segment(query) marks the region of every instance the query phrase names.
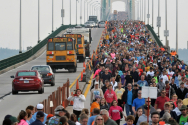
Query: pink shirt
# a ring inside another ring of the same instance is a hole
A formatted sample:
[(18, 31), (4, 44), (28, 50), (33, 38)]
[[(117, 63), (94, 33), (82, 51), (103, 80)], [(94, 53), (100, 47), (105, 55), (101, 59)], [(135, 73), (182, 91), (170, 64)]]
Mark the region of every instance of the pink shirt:
[(115, 108), (115, 106), (111, 106), (109, 110), (109, 117), (110, 115), (112, 120), (113, 119), (115, 121), (121, 119), (120, 115), (120, 111), (121, 113), (123, 111), (121, 107), (120, 106), (116, 106)]
[(22, 118), (18, 124), (19, 125), (30, 125), (23, 119)]
[(109, 90), (106, 90), (105, 95), (104, 93), (104, 98), (105, 98), (107, 103), (111, 103), (113, 100), (116, 100), (117, 102), (117, 98), (116, 93), (112, 90), (110, 94)]
[(96, 75), (100, 75), (98, 74), (102, 71), (99, 69), (98, 68), (95, 72), (94, 76), (93, 77), (94, 79)]
[(110, 56), (111, 54), (112, 60), (115, 56), (115, 53), (111, 53)]

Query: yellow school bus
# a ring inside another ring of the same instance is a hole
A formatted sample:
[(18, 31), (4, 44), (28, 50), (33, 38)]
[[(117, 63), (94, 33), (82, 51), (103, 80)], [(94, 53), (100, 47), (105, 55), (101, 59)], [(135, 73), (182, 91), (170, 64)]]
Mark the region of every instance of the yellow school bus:
[(80, 34), (65, 34), (65, 38), (66, 37), (74, 38), (76, 40), (76, 44), (75, 47), (77, 51), (77, 58), (79, 61), (80, 62), (84, 62), (85, 60), (85, 53), (84, 40), (84, 36)]
[(53, 70), (53, 72), (56, 72), (57, 69), (68, 69), (69, 72), (76, 72), (77, 68), (77, 58), (75, 46), (75, 40), (73, 38), (63, 37), (56, 37), (54, 38), (50, 38), (48, 39), (46, 55), (46, 59), (47, 65), (49, 65)]

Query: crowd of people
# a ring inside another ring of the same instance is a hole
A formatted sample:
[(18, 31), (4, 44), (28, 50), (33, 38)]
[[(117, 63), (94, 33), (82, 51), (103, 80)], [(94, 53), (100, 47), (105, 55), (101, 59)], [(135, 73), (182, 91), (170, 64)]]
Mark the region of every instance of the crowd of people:
[[(20, 112), (17, 118), (10, 115), (6, 115), (2, 125), (69, 125), (120, 125), (121, 120), (126, 125), (157, 125), (161, 124), (182, 125), (188, 125), (188, 69), (183, 61), (179, 61), (174, 54), (168, 54), (166, 47), (159, 47), (156, 42), (152, 39), (148, 30), (143, 22), (135, 21), (110, 21), (106, 24), (107, 28), (107, 31), (105, 35), (109, 35), (109, 39), (103, 38), (103, 40), (96, 52), (94, 52), (91, 60), (87, 61), (86, 72), (86, 79), (87, 83), (90, 78), (91, 70), (93, 71), (93, 80), (91, 84), (90, 95), (90, 100), (87, 100), (80, 89), (77, 89), (68, 99), (69, 101), (73, 101), (73, 114), (71, 114), (62, 106), (57, 106), (53, 114), (47, 114), (43, 112), (43, 104), (37, 104), (36, 112), (34, 106), (29, 106)], [(142, 98), (142, 87), (155, 87), (157, 92), (156, 98)], [(90, 103), (90, 110), (84, 107), (84, 102), (87, 101)]]

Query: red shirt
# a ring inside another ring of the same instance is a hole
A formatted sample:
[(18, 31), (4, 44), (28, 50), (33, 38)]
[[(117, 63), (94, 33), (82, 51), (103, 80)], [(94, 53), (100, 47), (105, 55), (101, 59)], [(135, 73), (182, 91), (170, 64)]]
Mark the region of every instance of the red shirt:
[(169, 97), (169, 91), (170, 87), (168, 88), (166, 88), (166, 97)]
[(109, 110), (109, 116), (111, 116), (111, 118), (115, 121), (121, 119), (120, 112), (122, 112), (123, 111), (121, 107), (120, 106), (116, 106), (115, 108), (115, 106), (111, 106)]
[(161, 97), (161, 96), (157, 98), (155, 102), (156, 105), (157, 103), (157, 109), (159, 109), (164, 110), (164, 106), (165, 102), (169, 102), (171, 100), (167, 97)]

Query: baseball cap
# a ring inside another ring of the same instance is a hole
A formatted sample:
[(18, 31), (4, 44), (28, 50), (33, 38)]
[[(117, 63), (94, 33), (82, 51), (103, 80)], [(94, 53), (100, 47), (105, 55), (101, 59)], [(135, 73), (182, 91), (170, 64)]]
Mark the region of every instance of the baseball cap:
[(16, 117), (12, 116), (8, 119), (10, 119), (12, 124), (16, 122), (19, 122)]
[(186, 105), (182, 105), (182, 108), (181, 106), (180, 111), (187, 109), (187, 106)]
[(7, 115), (3, 118), (5, 119), (9, 119), (11, 116), (12, 115)]
[(101, 98), (98, 94), (97, 96), (96, 94), (95, 99), (100, 98)]
[(95, 85), (98, 85), (99, 83), (100, 82), (95, 82)]
[(44, 117), (44, 113), (42, 111), (38, 111), (36, 115), (37, 118), (41, 118)]
[(37, 109), (42, 110), (44, 106), (42, 105), (44, 104), (37, 104)]
[(64, 107), (60, 105), (56, 107), (55, 112), (64, 111), (62, 112), (67, 112), (64, 108)]
[(51, 114), (48, 114), (47, 119), (53, 117), (55, 115)]

